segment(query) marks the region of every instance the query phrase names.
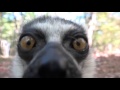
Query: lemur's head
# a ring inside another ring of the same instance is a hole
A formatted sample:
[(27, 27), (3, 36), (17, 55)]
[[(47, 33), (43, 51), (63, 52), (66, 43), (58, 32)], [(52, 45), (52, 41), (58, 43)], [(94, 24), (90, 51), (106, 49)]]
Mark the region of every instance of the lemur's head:
[(15, 60), (14, 61), (13, 65), (13, 69), (12, 69), (15, 76), (15, 77), (32, 78), (76, 78), (93, 77), (94, 66), (95, 64), (93, 59), (91, 59), (89, 50), (88, 39), (86, 33), (83, 27), (71, 21), (63, 19), (57, 17), (41, 16), (25, 24), (22, 28), (22, 32), (18, 41), (17, 49), (18, 53)]

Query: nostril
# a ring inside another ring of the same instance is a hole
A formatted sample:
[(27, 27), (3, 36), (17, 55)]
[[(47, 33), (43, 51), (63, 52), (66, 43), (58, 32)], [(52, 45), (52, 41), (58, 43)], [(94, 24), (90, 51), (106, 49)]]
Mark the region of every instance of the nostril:
[(65, 78), (66, 74), (66, 70), (62, 68), (57, 64), (50, 63), (48, 64), (42, 65), (39, 69), (39, 74), (41, 78)]

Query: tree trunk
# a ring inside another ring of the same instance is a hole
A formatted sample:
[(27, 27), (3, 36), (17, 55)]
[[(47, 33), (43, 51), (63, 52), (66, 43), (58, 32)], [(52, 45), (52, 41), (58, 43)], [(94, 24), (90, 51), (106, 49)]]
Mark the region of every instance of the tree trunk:
[(88, 37), (90, 48), (92, 45), (93, 36), (92, 38), (93, 35), (93, 31), (94, 32), (96, 25), (95, 27), (96, 21), (96, 13), (94, 12), (90, 12), (90, 16), (87, 21), (88, 27), (88, 31), (87, 29), (88, 33), (87, 31)]
[(7, 57), (9, 57), (10, 51), (10, 43), (8, 41), (4, 40), (0, 40), (0, 56)]
[(17, 37), (16, 33), (18, 29), (17, 20), (15, 15), (13, 11), (14, 23), (15, 25), (15, 29), (13, 33), (14, 33), (13, 38), (13, 47), (16, 43), (16, 37)]
[[(2, 24), (3, 24), (2, 19), (2, 12), (0, 12), (0, 24)], [(0, 25), (0, 40), (2, 37), (2, 26)]]

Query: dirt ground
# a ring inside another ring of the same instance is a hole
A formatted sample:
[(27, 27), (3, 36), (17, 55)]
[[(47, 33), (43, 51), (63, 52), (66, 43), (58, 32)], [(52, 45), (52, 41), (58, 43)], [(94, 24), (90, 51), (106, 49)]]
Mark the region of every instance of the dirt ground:
[(13, 57), (6, 58), (2, 57), (0, 57), (0, 78), (9, 78), (9, 73), (11, 62)]
[[(95, 76), (97, 78), (120, 78), (120, 55), (114, 56), (117, 54), (106, 55), (108, 54), (104, 55), (106, 54), (102, 55), (101, 55), (98, 53), (96, 53), (95, 56), (94, 55), (97, 65), (96, 72), (97, 70), (97, 72)], [(9, 70), (11, 63), (13, 57), (6, 58), (0, 57), (0, 78), (9, 78)], [(98, 57), (97, 54), (98, 54), (100, 55)]]
[(96, 60), (97, 66), (96, 70), (97, 72), (96, 77), (99, 78), (120, 78), (120, 56), (110, 55), (108, 57), (104, 57), (102, 56), (97, 58)]

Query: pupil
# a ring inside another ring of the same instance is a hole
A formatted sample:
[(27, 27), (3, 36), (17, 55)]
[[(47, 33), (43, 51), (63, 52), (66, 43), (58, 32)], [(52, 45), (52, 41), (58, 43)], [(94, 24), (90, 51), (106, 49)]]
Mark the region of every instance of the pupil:
[(80, 42), (76, 42), (77, 46), (80, 46)]
[(28, 40), (26, 44), (29, 45), (32, 43), (29, 41)]

